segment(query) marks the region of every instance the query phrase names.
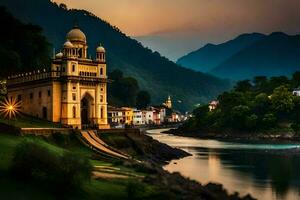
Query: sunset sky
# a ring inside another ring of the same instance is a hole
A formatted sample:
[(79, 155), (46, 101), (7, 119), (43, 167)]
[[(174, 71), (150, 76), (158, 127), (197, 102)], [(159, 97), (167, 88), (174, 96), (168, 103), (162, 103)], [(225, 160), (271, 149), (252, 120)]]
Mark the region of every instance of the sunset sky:
[[(219, 43), (232, 38), (242, 33), (255, 32), (269, 33), (276, 31), (281, 31), (292, 34), (300, 33), (300, 0), (55, 0), (59, 3), (65, 3), (70, 8), (79, 8), (89, 10), (98, 16), (119, 27), (122, 31), (131, 36), (137, 37), (143, 42), (149, 43), (149, 46), (154, 45), (167, 46), (160, 51), (164, 51), (169, 48), (180, 47), (180, 54), (191, 50), (196, 49), (209, 42), (215, 43)], [(177, 46), (171, 46), (174, 41), (178, 41)], [(156, 47), (157, 50), (164, 47)], [(170, 57), (176, 57), (174, 54)]]

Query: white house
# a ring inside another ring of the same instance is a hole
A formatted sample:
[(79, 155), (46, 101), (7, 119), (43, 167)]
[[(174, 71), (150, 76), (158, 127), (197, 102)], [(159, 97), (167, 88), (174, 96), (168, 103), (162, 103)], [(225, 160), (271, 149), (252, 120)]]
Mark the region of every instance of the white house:
[(295, 88), (293, 91), (293, 95), (296, 96), (300, 96), (300, 88)]
[(133, 112), (133, 125), (137, 126), (139, 125), (143, 125), (145, 124), (145, 120), (144, 122), (143, 119), (142, 115), (143, 115), (141, 110), (134, 109)]
[(122, 127), (123, 123), (124, 125), (123, 114), (123, 109), (119, 108), (111, 107), (113, 106), (108, 106), (108, 121), (112, 128), (113, 127)]
[(152, 110), (143, 110), (142, 113), (142, 118), (146, 125), (147, 124), (153, 124), (154, 122), (154, 111)]

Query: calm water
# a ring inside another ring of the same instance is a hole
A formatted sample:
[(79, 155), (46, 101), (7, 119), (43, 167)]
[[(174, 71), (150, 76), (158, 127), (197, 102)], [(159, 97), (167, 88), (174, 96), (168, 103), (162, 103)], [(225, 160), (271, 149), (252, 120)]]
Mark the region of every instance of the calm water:
[[(171, 146), (180, 148), (192, 154), (192, 156), (178, 160), (174, 160), (169, 164), (165, 166), (165, 169), (171, 172), (179, 172), (183, 175), (192, 179), (199, 181), (204, 184), (210, 182), (222, 183), (229, 192), (237, 191), (242, 195), (249, 193), (256, 198), (264, 200), (300, 200), (300, 155), (287, 155), (282, 152), (286, 149), (300, 147), (300, 143), (296, 144), (256, 144), (228, 142), (213, 140), (196, 139), (165, 134), (161, 134), (162, 129), (158, 130), (152, 130), (148, 131), (149, 135), (158, 140)], [(279, 150), (275, 152), (272, 150)]]

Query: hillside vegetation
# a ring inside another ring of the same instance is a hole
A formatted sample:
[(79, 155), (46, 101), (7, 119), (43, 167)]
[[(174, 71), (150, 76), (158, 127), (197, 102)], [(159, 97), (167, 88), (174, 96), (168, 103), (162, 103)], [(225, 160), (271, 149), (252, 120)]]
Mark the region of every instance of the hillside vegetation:
[(225, 92), (218, 97), (219, 104), (216, 110), (209, 111), (208, 105), (204, 105), (194, 110), (194, 117), (184, 124), (180, 129), (187, 131), (194, 131), (201, 130), (207, 132), (213, 132), (225, 135), (228, 133), (236, 133), (242, 135), (245, 133), (269, 133), (274, 134), (279, 133), (285, 135), (299, 136), (300, 132), (300, 96), (294, 96), (292, 92), (294, 88), (300, 86), (300, 72), (295, 72), (292, 79), (283, 76), (270, 78), (264, 77), (255, 77), (253, 81), (246, 80), (238, 82), (232, 91)]
[(149, 91), (153, 101), (156, 104), (163, 102), (168, 95), (173, 96), (175, 107), (184, 110), (192, 108), (195, 104), (207, 101), (214, 97), (221, 92), (229, 88), (229, 82), (221, 80), (212, 76), (190, 70), (179, 66), (163, 57), (157, 52), (153, 52), (149, 49), (145, 48), (138, 42), (125, 35), (118, 28), (113, 26), (90, 13), (83, 10), (69, 10), (64, 6), (59, 6), (47, 0), (41, 0), (37, 1), (31, 0), (0, 0), (0, 5), (5, 5), (10, 12), (23, 22), (36, 24), (42, 27), (46, 36), (56, 49), (60, 49), (65, 39), (65, 34), (72, 28), (75, 18), (78, 22), (80, 27), (86, 34), (88, 42), (90, 55), (94, 56), (94, 50), (100, 42), (104, 45), (107, 50), (108, 70), (119, 69), (125, 73), (125, 75), (129, 75), (137, 79), (140, 85), (141, 89)]
[(10, 13), (6, 12), (5, 7), (0, 7), (0, 23), (6, 26), (0, 29), (0, 69), (0, 77), (5, 77), (12, 74), (27, 71), (31, 71), (39, 68), (48, 66), (50, 62), (49, 54), (50, 46), (46, 38), (42, 33), (41, 27), (34, 25), (21, 23), (21, 22), (13, 17)]

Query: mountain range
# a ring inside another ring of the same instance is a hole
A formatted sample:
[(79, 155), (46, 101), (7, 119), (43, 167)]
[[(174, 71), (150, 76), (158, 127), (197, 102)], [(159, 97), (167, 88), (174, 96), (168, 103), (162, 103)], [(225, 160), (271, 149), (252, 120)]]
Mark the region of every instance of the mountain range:
[(143, 47), (140, 43), (124, 34), (116, 27), (112, 26), (107, 22), (84, 10), (67, 9), (65, 6), (59, 5), (48, 0), (0, 0), (0, 5), (2, 5), (17, 18), (26, 23), (31, 23), (41, 26), (49, 42), (51, 42), (55, 49), (61, 49), (61, 45), (65, 42), (66, 33), (72, 28), (75, 20), (77, 21), (82, 31), (86, 34), (89, 47), (89, 52), (90, 56), (94, 56), (96, 47), (100, 42), (105, 46), (107, 53), (108, 70), (120, 69), (125, 75), (134, 77), (138, 80), (141, 88), (149, 91), (152, 97), (152, 103), (157, 104), (162, 103), (169, 94), (173, 97), (175, 108), (182, 110), (192, 109), (195, 104), (208, 101), (230, 87), (229, 82), (201, 72), (197, 72), (180, 66), (161, 56), (158, 52), (154, 52), (148, 48)]
[(300, 35), (290, 35), (280, 32), (275, 32), (268, 35), (258, 33), (246, 34), (241, 35), (234, 39), (218, 45), (210, 44), (207, 45), (178, 59), (177, 64), (198, 71), (206, 72), (222, 78), (226, 78), (234, 80), (249, 79), (255, 76), (271, 76), (290, 75), (294, 72), (300, 70)]

